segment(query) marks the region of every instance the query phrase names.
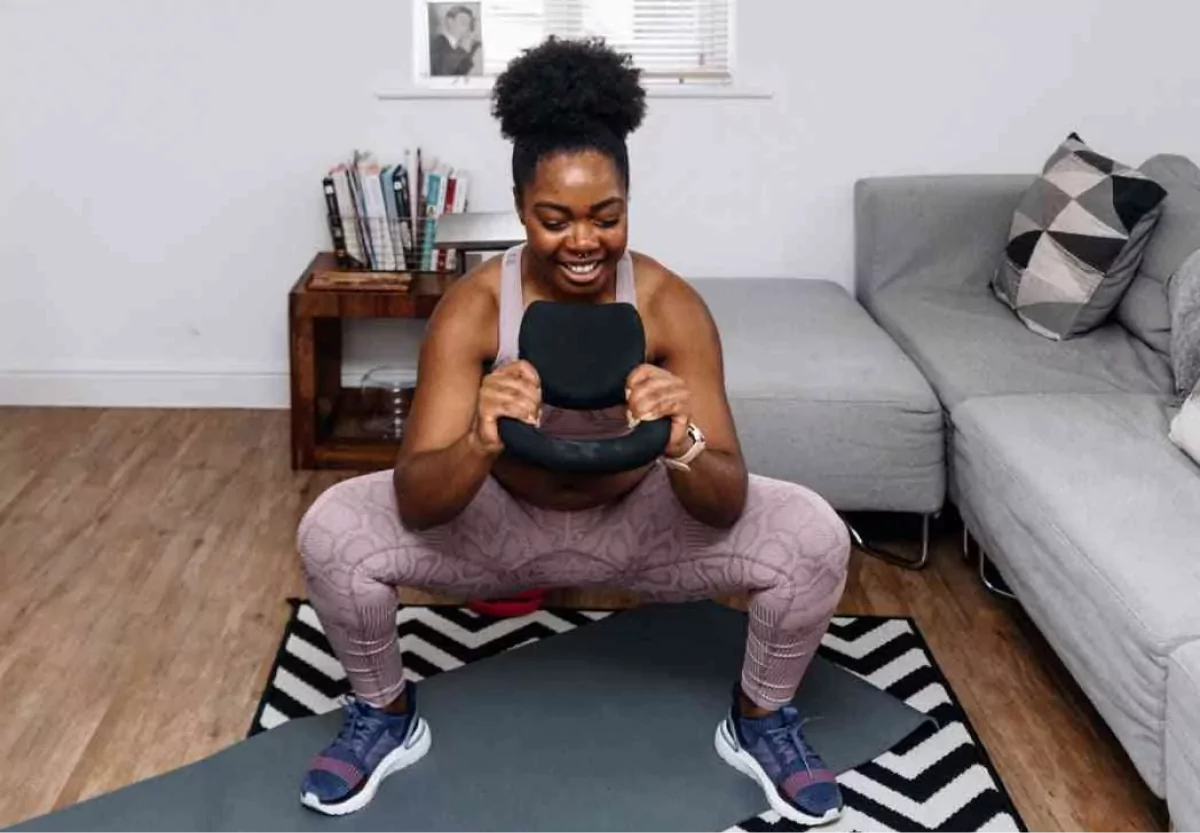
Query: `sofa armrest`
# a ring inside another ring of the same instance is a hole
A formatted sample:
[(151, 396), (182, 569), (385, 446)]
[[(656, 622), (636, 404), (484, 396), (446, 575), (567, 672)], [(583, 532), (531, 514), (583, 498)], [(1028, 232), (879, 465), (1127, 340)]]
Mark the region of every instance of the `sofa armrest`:
[(976, 289), (983, 292), (1000, 263), (1018, 201), (1035, 178), (1031, 175), (1001, 174), (951, 174), (863, 178), (855, 183), (854, 198), (855, 245), (855, 285), (858, 298), (869, 308), (874, 295), (892, 283), (926, 289)]

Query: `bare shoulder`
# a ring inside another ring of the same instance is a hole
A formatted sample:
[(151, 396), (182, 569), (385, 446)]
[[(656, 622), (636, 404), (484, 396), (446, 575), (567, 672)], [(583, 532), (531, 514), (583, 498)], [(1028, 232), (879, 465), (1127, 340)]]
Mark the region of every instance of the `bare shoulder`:
[(436, 306), (428, 324), (427, 335), (430, 339), (458, 342), (482, 354), (494, 353), (497, 348), (496, 326), (499, 315), (501, 257), (497, 256), (485, 261), (451, 283)]
[(485, 304), (489, 302), (498, 308), (498, 302), (500, 289), (501, 257), (495, 256), (482, 262), (452, 282), (446, 292), (442, 300), (460, 304)]
[(688, 281), (654, 258), (636, 252), (632, 253), (640, 307), (652, 341), (659, 343), (664, 349), (672, 345), (677, 348), (684, 342), (708, 335), (716, 336), (716, 328), (708, 307), (702, 296)]

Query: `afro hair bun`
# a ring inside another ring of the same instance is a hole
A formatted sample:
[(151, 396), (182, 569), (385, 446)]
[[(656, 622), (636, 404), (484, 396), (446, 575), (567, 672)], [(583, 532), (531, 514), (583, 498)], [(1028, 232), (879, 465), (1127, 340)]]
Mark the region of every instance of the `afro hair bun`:
[(545, 135), (585, 136), (601, 127), (623, 140), (640, 125), (645, 113), (645, 93), (640, 84), (640, 70), (633, 66), (631, 56), (612, 50), (600, 39), (565, 40), (552, 36), (537, 47), (527, 50), (512, 61), (494, 83), (492, 115), (499, 120), (502, 136), (512, 140)]

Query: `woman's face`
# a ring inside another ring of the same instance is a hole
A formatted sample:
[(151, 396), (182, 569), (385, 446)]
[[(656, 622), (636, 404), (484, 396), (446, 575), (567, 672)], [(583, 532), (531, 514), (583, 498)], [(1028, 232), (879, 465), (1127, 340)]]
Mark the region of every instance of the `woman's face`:
[(604, 154), (589, 150), (548, 156), (539, 162), (533, 182), (526, 186), (518, 212), (526, 229), (527, 241), (525, 250), (535, 274), (557, 295), (569, 298), (596, 297), (615, 284), (616, 266), (626, 249), (628, 235), (626, 193), (615, 164)]

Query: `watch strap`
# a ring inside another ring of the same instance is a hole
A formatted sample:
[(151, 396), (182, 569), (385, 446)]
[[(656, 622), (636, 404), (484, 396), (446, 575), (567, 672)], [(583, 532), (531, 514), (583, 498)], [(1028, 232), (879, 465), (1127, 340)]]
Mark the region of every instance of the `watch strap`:
[(690, 471), (690, 463), (706, 449), (706, 441), (702, 431), (693, 423), (688, 423), (687, 432), (692, 439), (692, 444), (682, 456), (672, 458), (664, 455), (662, 459), (663, 463), (670, 468), (683, 471)]

